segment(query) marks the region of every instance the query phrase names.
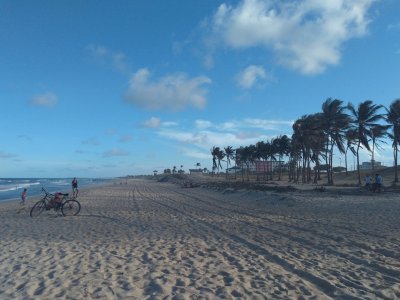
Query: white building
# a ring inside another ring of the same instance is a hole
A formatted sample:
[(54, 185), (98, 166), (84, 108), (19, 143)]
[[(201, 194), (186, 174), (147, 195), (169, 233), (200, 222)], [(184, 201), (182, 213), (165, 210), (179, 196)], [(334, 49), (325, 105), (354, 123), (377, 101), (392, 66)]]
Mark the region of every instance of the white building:
[[(362, 164), (360, 166), (360, 170), (372, 170), (372, 161), (368, 161), (370, 162), (362, 162)], [(383, 167), (381, 163), (382, 162), (375, 161), (374, 164), (374, 168), (379, 168)]]

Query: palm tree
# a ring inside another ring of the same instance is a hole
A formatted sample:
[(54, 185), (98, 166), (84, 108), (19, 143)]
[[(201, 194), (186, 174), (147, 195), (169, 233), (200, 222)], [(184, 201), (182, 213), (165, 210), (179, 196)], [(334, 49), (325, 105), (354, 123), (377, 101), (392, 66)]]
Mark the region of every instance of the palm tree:
[[(265, 142), (263, 141), (259, 141), (261, 142), (257, 142), (255, 146), (256, 154), (257, 159), (262, 159), (264, 163), (263, 164), (263, 178), (265, 181), (266, 170), (265, 166), (267, 165), (265, 164), (268, 158), (267, 155), (267, 146)], [(257, 180), (259, 180), (259, 175), (257, 171)]]
[(250, 145), (246, 147), (245, 148), (245, 156), (247, 164), (247, 180), (250, 181), (250, 176), (249, 178), (250, 172), (250, 165), (254, 163), (257, 158), (257, 153), (256, 146), (254, 145)]
[(198, 161), (195, 166), (199, 168), (200, 170), (201, 165)]
[(242, 170), (242, 181), (244, 181), (244, 175), (243, 177), (244, 171), (244, 166), (246, 166), (247, 179), (248, 181), (250, 180), (249, 176), (250, 170), (250, 164), (253, 163), (256, 158), (257, 153), (255, 145), (251, 145), (249, 146), (241, 147), (237, 149), (236, 150), (236, 159), (241, 166)]
[(321, 125), (324, 132), (328, 136), (326, 148), (327, 154), (326, 161), (327, 159), (327, 166), (328, 184), (333, 184), (333, 152), (335, 145), (341, 154), (345, 152), (344, 140), (345, 142), (345, 133), (349, 125), (350, 121), (349, 117), (345, 112), (346, 107), (343, 105), (343, 101), (336, 99), (329, 98), (322, 104), (322, 113), (320, 117)]
[[(233, 159), (234, 159), (234, 151), (232, 147), (233, 146), (229, 146), (225, 148), (224, 147), (225, 152), (227, 165), (226, 174), (226, 178), (228, 178), (228, 169), (230, 165), (230, 160)], [(236, 173), (236, 170), (235, 171)]]
[(380, 148), (378, 142), (386, 143), (385, 142), (385, 141), (381, 139), (384, 138), (388, 135), (387, 131), (390, 127), (390, 125), (377, 125), (372, 127), (371, 126), (371, 130), (370, 135), (371, 133), (372, 148), (371, 152), (372, 152), (371, 158), (372, 170), (376, 169), (375, 168), (375, 161), (374, 156), (375, 148), (379, 149)]
[(292, 136), (292, 167), (297, 166), (297, 176), (294, 172), (294, 181), (297, 182), (299, 175), (300, 169), (303, 183), (311, 181), (311, 168), (310, 163), (312, 161), (317, 164), (317, 169), (319, 164), (319, 157), (325, 148), (326, 140), (321, 124), (321, 113), (318, 114), (306, 115), (295, 121), (293, 128), (294, 133)]
[(290, 139), (286, 136), (288, 135), (281, 135), (276, 139), (277, 141), (277, 150), (279, 165), (279, 172), (278, 179), (280, 182), (281, 178), (281, 173), (282, 169), (281, 162), (283, 158), (283, 156), (288, 154), (289, 152)]
[[(242, 147), (236, 149), (235, 152), (236, 152), (235, 157), (235, 165), (239, 165), (241, 169), (242, 181), (244, 181), (244, 168), (245, 152), (244, 147), (240, 146)], [(236, 176), (236, 173), (235, 174)], [(235, 178), (236, 180), (236, 177)]]
[(357, 131), (353, 128), (351, 128), (347, 130), (345, 134), (346, 138), (346, 149), (344, 155), (345, 153), (345, 163), (346, 175), (348, 175), (348, 170), (347, 153), (350, 148), (352, 154), (355, 156), (356, 154), (354, 147), (356, 145), (357, 135)]
[(220, 169), (222, 170), (221, 160), (222, 162), (225, 156), (225, 152), (221, 149), (220, 148), (217, 154), (218, 166), (218, 174)]
[(211, 148), (211, 153), (213, 157), (213, 170), (217, 169), (217, 173), (219, 173), (219, 169), (222, 168), (221, 162), (225, 156), (225, 155), (224, 151), (219, 148), (221, 147), (217, 147), (213, 146), (212, 150)]
[(270, 174), (269, 172), (270, 178), (268, 179), (273, 180), (273, 175), (274, 167), (273, 162), (276, 161), (276, 155), (278, 152), (278, 147), (276, 139), (275, 140), (274, 138), (267, 142), (266, 147), (267, 156), (270, 160), (269, 164), (270, 168)]
[(398, 148), (400, 141), (400, 99), (395, 99), (391, 104), (387, 112), (386, 116), (386, 120), (389, 124), (391, 130), (392, 131), (388, 134), (392, 141), (393, 155), (394, 156), (395, 174), (394, 182), (398, 183), (398, 167), (397, 169), (398, 163)]
[(217, 169), (217, 156), (219, 151), (219, 147), (212, 146), (214, 147), (211, 150), (212, 159), (213, 165), (212, 163), (213, 176), (214, 174), (215, 169)]
[(378, 112), (384, 106), (375, 104), (371, 100), (367, 100), (359, 104), (356, 109), (352, 103), (348, 103), (348, 108), (351, 113), (353, 118), (351, 122), (353, 125), (356, 132), (356, 136), (357, 146), (356, 150), (357, 162), (358, 182), (361, 186), (361, 178), (359, 158), (359, 152), (360, 148), (364, 147), (369, 151), (371, 151), (368, 140), (371, 136), (371, 129), (374, 127), (379, 125), (378, 121), (380, 121), (384, 116)]
[(175, 174), (176, 172), (177, 167), (175, 166), (173, 166), (173, 168), (172, 173)]

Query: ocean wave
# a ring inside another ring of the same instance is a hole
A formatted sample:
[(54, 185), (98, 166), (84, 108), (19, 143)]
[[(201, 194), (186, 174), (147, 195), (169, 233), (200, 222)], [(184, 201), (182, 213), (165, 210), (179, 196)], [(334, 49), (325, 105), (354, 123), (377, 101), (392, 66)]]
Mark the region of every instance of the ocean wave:
[(66, 180), (57, 180), (55, 181), (51, 181), (50, 184), (59, 185), (69, 185), (70, 183)]
[(16, 191), (17, 190), (25, 188), (29, 188), (31, 186), (38, 185), (42, 184), (39, 182), (33, 182), (29, 183), (17, 183), (10, 185), (12, 184), (3, 185), (2, 187), (0, 184), (0, 192)]

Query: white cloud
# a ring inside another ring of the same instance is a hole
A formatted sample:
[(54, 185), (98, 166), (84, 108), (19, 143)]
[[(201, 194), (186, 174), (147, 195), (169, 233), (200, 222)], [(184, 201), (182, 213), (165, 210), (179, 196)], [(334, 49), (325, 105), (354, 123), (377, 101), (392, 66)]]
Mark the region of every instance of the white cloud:
[(159, 118), (155, 117), (151, 117), (151, 118), (147, 120), (142, 124), (144, 128), (145, 127), (150, 128), (155, 128), (160, 127), (161, 123), (161, 120)]
[(202, 120), (196, 120), (195, 123), (196, 128), (201, 129), (206, 129), (213, 126), (211, 122), (210, 121)]
[(251, 88), (255, 85), (257, 81), (261, 81), (266, 79), (268, 77), (267, 76), (266, 72), (262, 66), (259, 66), (251, 65), (239, 73), (236, 77), (237, 82), (239, 86), (246, 89)]
[(177, 126), (178, 124), (177, 122), (169, 121), (165, 121), (167, 122), (162, 122), (162, 126), (167, 127)]
[(242, 122), (240, 126), (245, 127), (256, 128), (266, 130), (278, 130), (287, 129), (289, 128), (291, 132), (291, 126), (293, 125), (294, 121), (277, 120), (269, 120), (253, 118), (247, 118), (242, 121)]
[(180, 151), (184, 156), (199, 159), (210, 159), (210, 155), (208, 151), (200, 151), (193, 149), (185, 148), (181, 148)]
[(272, 120), (252, 118), (246, 118), (242, 120), (234, 120), (228, 121), (218, 124), (213, 124), (212, 122), (205, 120), (195, 120), (195, 127), (200, 130), (205, 129), (213, 128), (219, 131), (232, 132), (238, 132), (238, 131), (254, 129), (278, 131), (291, 131), (291, 126), (293, 125), (293, 121), (279, 120)]
[(252, 134), (248, 133), (245, 136), (242, 132), (236, 133), (226, 132), (206, 131), (192, 132), (178, 131), (164, 130), (159, 132), (160, 135), (167, 138), (181, 143), (190, 145), (198, 147), (204, 149), (208, 149), (211, 147), (216, 145), (221, 146), (228, 146), (228, 145), (236, 147), (236, 146), (253, 144), (261, 140), (265, 140), (269, 138), (267, 134), (252, 132)]
[(128, 156), (129, 154), (129, 152), (125, 150), (121, 149), (113, 148), (115, 149), (112, 149), (103, 153), (103, 157), (109, 157), (124, 156)]
[(86, 48), (97, 63), (104, 66), (109, 66), (118, 71), (124, 73), (131, 71), (128, 64), (126, 55), (123, 52), (113, 51), (103, 46), (90, 44)]
[(146, 69), (140, 69), (131, 78), (128, 89), (125, 95), (125, 99), (129, 102), (142, 107), (155, 110), (165, 108), (174, 111), (178, 111), (190, 106), (200, 109), (204, 108), (206, 104), (206, 96), (207, 90), (202, 86), (212, 83), (210, 79), (204, 76), (189, 78), (184, 74), (168, 75), (152, 82), (150, 79), (150, 72)]
[(337, 65), (340, 61), (342, 44), (350, 39), (365, 36), (369, 20), (367, 16), (369, 8), (375, 0), (327, 0), (323, 1), (315, 0), (285, 1), (261, 0), (243, 0), (236, 6), (221, 4), (213, 18), (213, 32), (222, 39), (225, 44), (236, 49), (245, 49), (251, 47), (263, 47), (273, 50), (276, 54), (280, 63), (306, 74), (315, 74), (323, 72), (329, 65)]
[(32, 104), (36, 106), (40, 106), (53, 107), (58, 103), (58, 98), (54, 93), (50, 92), (46, 92), (46, 93), (39, 95), (35, 96), (31, 101), (31, 105)]

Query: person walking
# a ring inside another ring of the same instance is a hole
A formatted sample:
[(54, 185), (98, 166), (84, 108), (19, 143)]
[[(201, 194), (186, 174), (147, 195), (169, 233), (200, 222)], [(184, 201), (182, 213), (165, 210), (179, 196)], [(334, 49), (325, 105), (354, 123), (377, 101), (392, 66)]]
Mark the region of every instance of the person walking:
[(73, 194), (73, 198), (76, 198), (77, 197), (79, 192), (78, 187), (78, 182), (75, 176), (72, 181), (72, 188)]
[(28, 189), (24, 188), (22, 194), (21, 192), (21, 197), (20, 206), (17, 212), (18, 213), (19, 213), (23, 210), (27, 211), (26, 208), (25, 204), (27, 196), (27, 190)]

